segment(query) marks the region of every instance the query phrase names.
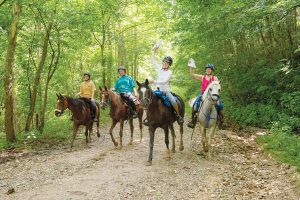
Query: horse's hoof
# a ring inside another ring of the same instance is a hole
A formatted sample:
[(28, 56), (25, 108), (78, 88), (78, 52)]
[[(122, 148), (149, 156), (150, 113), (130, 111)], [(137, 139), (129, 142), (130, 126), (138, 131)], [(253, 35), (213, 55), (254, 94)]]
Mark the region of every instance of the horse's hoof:
[(98, 133), (97, 132), (97, 137), (100, 138), (100, 134)]
[(181, 151), (185, 150), (184, 149), (183, 145), (182, 147), (179, 147), (180, 152)]
[(172, 153), (176, 153), (176, 150), (174, 149), (172, 149)]
[(128, 144), (129, 146), (133, 145), (133, 142), (131, 140)]
[(144, 164), (147, 166), (151, 166), (152, 165), (152, 161), (148, 161)]
[(118, 142), (116, 142), (114, 143), (115, 147), (118, 147)]

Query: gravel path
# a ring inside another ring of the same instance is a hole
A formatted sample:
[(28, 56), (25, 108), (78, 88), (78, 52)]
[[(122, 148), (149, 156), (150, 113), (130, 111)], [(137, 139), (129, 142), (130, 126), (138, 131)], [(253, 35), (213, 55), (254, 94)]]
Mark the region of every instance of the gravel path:
[[(172, 200), (177, 199), (229, 199), (269, 199), (276, 200), (289, 199), (296, 200), (300, 199), (300, 189), (295, 186), (299, 183), (300, 177), (295, 171), (295, 169), (283, 164), (278, 163), (259, 150), (255, 142), (256, 134), (259, 130), (253, 132), (245, 137), (240, 137), (234, 132), (222, 130), (216, 132), (213, 149), (213, 159), (208, 161), (203, 155), (197, 128), (192, 142), (189, 141), (191, 132), (187, 127), (184, 131), (184, 151), (179, 152), (179, 131), (176, 132), (177, 138), (176, 153), (172, 154), (172, 160), (166, 160), (163, 130), (157, 130), (155, 140), (153, 166), (144, 166), (148, 156), (148, 129), (144, 130), (144, 141), (139, 142), (138, 130), (135, 130), (134, 145), (126, 145), (121, 149), (115, 149), (107, 133), (108, 127), (101, 128), (102, 136), (99, 140), (94, 134), (89, 149), (85, 144), (83, 133), (76, 141), (75, 150), (71, 151), (67, 148), (58, 149), (36, 153), (32, 153), (7, 161), (0, 162), (0, 199), (42, 200), (51, 199), (85, 199), (168, 199)], [(126, 123), (123, 143), (127, 144), (129, 140), (129, 125)], [(118, 125), (114, 131), (116, 137), (118, 134)], [(7, 194), (11, 190), (15, 191), (11, 194)]]

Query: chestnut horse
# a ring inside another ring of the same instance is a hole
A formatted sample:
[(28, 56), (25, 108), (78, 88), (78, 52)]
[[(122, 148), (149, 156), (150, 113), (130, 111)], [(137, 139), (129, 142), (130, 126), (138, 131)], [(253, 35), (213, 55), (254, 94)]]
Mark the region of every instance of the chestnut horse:
[(219, 82), (220, 81), (212, 81), (206, 89), (203, 95), (202, 100), (201, 108), (200, 109), (198, 119), (200, 127), (201, 140), (203, 147), (204, 152), (208, 153), (208, 158), (209, 160), (212, 156), (212, 146), (211, 148), (212, 139), (214, 136), (216, 129), (217, 123), (217, 119), (218, 113), (217, 115), (216, 105), (218, 101), (219, 97), (219, 93), (221, 88)]
[[(93, 124), (93, 120), (91, 116), (91, 108), (89, 101), (91, 100), (84, 98), (74, 99), (70, 97), (59, 95), (57, 93), (57, 103), (55, 111), (55, 115), (58, 117), (62, 115), (64, 111), (64, 110), (68, 109), (72, 112), (73, 116), (73, 137), (71, 143), (71, 149), (74, 145), (74, 141), (76, 137), (79, 126), (81, 125), (85, 126), (85, 129), (86, 143), (91, 142), (91, 136)], [(100, 137), (99, 128), (99, 118), (100, 116), (99, 103), (96, 102), (96, 116), (97, 120), (98, 120), (96, 124), (97, 126), (97, 136)], [(89, 141), (88, 139), (89, 136)]]
[[(149, 82), (147, 78), (144, 83), (140, 83), (137, 81), (139, 96), (143, 106), (146, 111), (149, 128), (150, 141), (149, 144), (149, 157), (146, 165), (150, 166), (152, 163), (153, 153), (154, 137), (156, 129), (159, 127), (163, 129), (165, 134), (165, 142), (167, 149), (167, 154), (170, 159), (169, 140), (169, 129), (171, 130), (172, 140), (172, 151), (175, 152), (175, 134), (173, 124), (176, 120), (176, 117), (174, 111), (167, 107), (163, 104), (162, 100), (157, 97), (149, 86)], [(177, 95), (176, 95), (180, 113), (179, 114), (184, 118), (185, 108), (184, 103), (182, 99)], [(183, 144), (183, 125), (180, 125), (180, 145), (179, 150), (181, 151), (184, 149)]]
[[(122, 148), (123, 144), (122, 142), (123, 132), (124, 121), (127, 120), (129, 121), (131, 134), (130, 140), (129, 144), (132, 144), (133, 140), (133, 132), (134, 128), (133, 123), (133, 119), (129, 117), (129, 119), (127, 113), (128, 107), (121, 98), (122, 97), (118, 94), (110, 90), (109, 91), (105, 85), (104, 89), (103, 89), (99, 86), (100, 91), (101, 103), (101, 109), (105, 109), (106, 106), (110, 106), (110, 112), (109, 114), (112, 120), (112, 123), (109, 132), (110, 135), (113, 143), (114, 143), (115, 147), (118, 147), (118, 142), (116, 142), (114, 138), (112, 133), (114, 128), (119, 121), (120, 125), (120, 128), (119, 133), (120, 139), (119, 148)], [(139, 122), (140, 134), (140, 142), (142, 139), (142, 124), (143, 110), (142, 106), (138, 105), (136, 110), (137, 112)]]

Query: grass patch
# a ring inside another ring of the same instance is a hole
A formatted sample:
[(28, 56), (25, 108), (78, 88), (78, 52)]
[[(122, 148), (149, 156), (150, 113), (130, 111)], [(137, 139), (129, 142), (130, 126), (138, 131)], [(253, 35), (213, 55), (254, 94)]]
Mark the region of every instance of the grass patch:
[(284, 163), (290, 164), (291, 165), (297, 167), (297, 170), (300, 171), (300, 137), (293, 134), (283, 128), (279, 129), (271, 129), (271, 134), (263, 136), (258, 137), (257, 140), (258, 144), (260, 144), (266, 151), (272, 155), (278, 160)]

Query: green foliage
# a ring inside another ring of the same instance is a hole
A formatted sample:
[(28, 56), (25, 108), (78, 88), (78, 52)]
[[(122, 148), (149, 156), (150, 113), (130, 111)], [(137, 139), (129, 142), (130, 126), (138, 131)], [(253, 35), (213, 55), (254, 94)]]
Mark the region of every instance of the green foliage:
[(299, 136), (295, 136), (290, 132), (289, 127), (279, 125), (275, 123), (272, 129), (271, 130), (271, 134), (263, 136), (258, 137), (257, 139), (258, 143), (272, 155), (277, 159), (283, 162), (297, 167), (300, 172), (300, 140)]

